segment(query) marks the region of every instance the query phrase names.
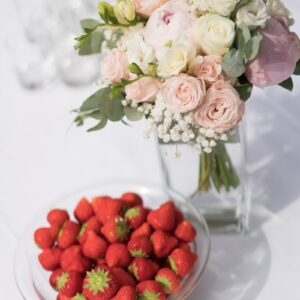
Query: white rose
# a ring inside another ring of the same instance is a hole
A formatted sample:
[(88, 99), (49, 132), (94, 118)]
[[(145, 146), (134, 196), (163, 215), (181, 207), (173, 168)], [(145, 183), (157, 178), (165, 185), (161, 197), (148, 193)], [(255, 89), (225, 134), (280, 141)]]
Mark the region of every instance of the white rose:
[(200, 13), (208, 13), (206, 12), (221, 14), (219, 15), (225, 16), (229, 16), (234, 10), (239, 0), (221, 0), (223, 1), (217, 0), (194, 0), (193, 3)]
[(265, 25), (269, 17), (267, 10), (267, 6), (263, 0), (255, 0), (240, 8), (237, 13), (236, 19), (237, 25), (244, 23), (252, 30), (256, 28), (257, 27), (265, 27)]
[(267, 10), (269, 15), (278, 15), (284, 17), (287, 21), (289, 25), (293, 25), (294, 21), (291, 17), (291, 13), (282, 2), (281, 0), (267, 0), (266, 6), (267, 4)]
[(235, 25), (233, 21), (225, 17), (215, 14), (208, 14), (199, 18), (196, 22), (193, 28), (193, 37), (197, 45), (207, 54), (217, 55), (222, 56), (227, 53), (227, 52), (232, 45), (235, 37)]
[(177, 44), (169, 48), (165, 48), (157, 51), (158, 65), (158, 75), (165, 78), (177, 75), (186, 70), (191, 61), (195, 58), (196, 54), (196, 49), (193, 47), (186, 44)]

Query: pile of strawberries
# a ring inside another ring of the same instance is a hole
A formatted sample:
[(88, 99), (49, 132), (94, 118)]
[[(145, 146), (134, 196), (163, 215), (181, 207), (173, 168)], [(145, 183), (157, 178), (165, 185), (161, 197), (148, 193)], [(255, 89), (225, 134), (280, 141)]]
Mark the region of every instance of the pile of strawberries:
[(144, 207), (142, 198), (134, 193), (124, 193), (119, 200), (106, 196), (94, 197), (90, 203), (85, 197), (80, 200), (73, 212), (77, 222), (71, 220), (67, 211), (59, 209), (52, 209), (47, 216), (49, 227), (37, 229), (34, 234), (35, 242), (42, 251), (38, 258), (40, 263), (44, 269), (52, 272), (49, 281), (53, 288), (59, 292), (56, 300), (165, 300), (168, 295), (176, 293), (180, 290), (180, 280), (192, 271), (198, 256), (191, 251), (189, 244), (196, 238), (196, 230), (190, 222), (184, 219), (183, 215), (171, 201), (164, 204), (157, 210), (152, 210)]

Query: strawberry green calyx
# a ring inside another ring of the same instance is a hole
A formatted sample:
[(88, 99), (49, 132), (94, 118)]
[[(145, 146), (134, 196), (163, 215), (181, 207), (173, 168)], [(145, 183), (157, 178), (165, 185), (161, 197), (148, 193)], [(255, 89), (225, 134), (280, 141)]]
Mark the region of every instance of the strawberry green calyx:
[(137, 207), (133, 207), (135, 208), (131, 208), (127, 210), (125, 214), (125, 218), (131, 219), (140, 216), (141, 212), (139, 208)]
[(162, 285), (164, 290), (165, 290), (166, 293), (170, 294), (172, 291), (172, 285), (170, 281), (165, 277), (161, 276), (157, 276), (156, 275), (155, 280)]
[(129, 233), (130, 229), (128, 223), (122, 218), (118, 218), (116, 221), (116, 234), (117, 238), (121, 241), (126, 240), (127, 237)]
[(147, 288), (143, 293), (138, 296), (138, 300), (159, 300), (161, 295), (159, 294), (161, 293), (150, 292)]
[(130, 253), (132, 257), (136, 257), (147, 258), (148, 256), (145, 252), (140, 249), (138, 250), (131, 250)]
[(87, 228), (87, 223), (84, 223), (82, 226), (78, 235), (78, 237), (81, 237), (83, 235)]
[(84, 287), (85, 288), (89, 290), (94, 294), (96, 295), (99, 292), (103, 293), (108, 287), (109, 289), (109, 284), (110, 280), (109, 275), (109, 271), (107, 271), (102, 269), (98, 269), (90, 272), (87, 272), (87, 276), (88, 276), (87, 282)]
[(136, 264), (134, 263), (132, 267), (133, 269), (133, 274), (136, 279), (139, 280), (138, 272)]
[(75, 296), (70, 299), (72, 300), (88, 300), (81, 294), (76, 294)]
[(173, 258), (171, 257), (168, 258), (168, 259), (172, 270), (177, 274), (178, 274), (178, 270), (175, 262)]
[(65, 286), (69, 279), (69, 274), (67, 273), (62, 273), (62, 275), (61, 276), (57, 278), (56, 282), (56, 286), (58, 290), (59, 290), (65, 287)]

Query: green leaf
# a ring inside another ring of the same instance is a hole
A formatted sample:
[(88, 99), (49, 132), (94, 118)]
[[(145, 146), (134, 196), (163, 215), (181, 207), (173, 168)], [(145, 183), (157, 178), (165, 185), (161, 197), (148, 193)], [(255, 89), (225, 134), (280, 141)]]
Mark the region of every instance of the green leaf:
[(102, 129), (106, 126), (107, 122), (107, 119), (104, 117), (103, 116), (99, 123), (95, 126), (89, 129), (88, 128), (88, 132), (90, 132), (97, 131)]
[(148, 74), (152, 76), (155, 76), (157, 74), (157, 70), (158, 66), (157, 65), (153, 63), (149, 63), (149, 70)]
[(142, 119), (144, 115), (141, 111), (140, 113), (136, 108), (129, 107), (125, 107), (124, 111), (126, 116), (129, 121), (138, 121)]
[(240, 96), (241, 100), (246, 101), (250, 98), (252, 93), (253, 87), (253, 85), (248, 81), (246, 81), (242, 83), (238, 83), (235, 87)]
[(233, 78), (237, 78), (244, 74), (245, 70), (245, 64), (244, 59), (241, 55), (238, 49), (233, 48), (224, 56), (223, 60), (222, 67), (225, 73), (229, 76)]
[(98, 110), (100, 105), (101, 97), (104, 97), (102, 96), (106, 94), (105, 93), (104, 89), (100, 89), (92, 95), (87, 99), (84, 102), (81, 106), (80, 108), (80, 112), (88, 112), (96, 110)]
[(288, 78), (288, 79), (280, 83), (279, 85), (284, 88), (290, 91), (292, 91), (294, 86), (292, 78)]
[(237, 33), (237, 40), (238, 48), (240, 52), (243, 58), (247, 50), (247, 46), (249, 42), (250, 40), (251, 42), (251, 35), (249, 29), (245, 23), (241, 23), (239, 27)]
[(93, 19), (84, 19), (80, 21), (81, 25), (81, 26), (86, 33), (90, 32), (96, 29), (96, 28), (99, 24), (98, 21), (97, 21)]
[(299, 60), (296, 65), (295, 72), (294, 70), (294, 75), (300, 75), (300, 60)]
[(250, 61), (254, 59), (258, 54), (260, 47), (260, 46), (262, 39), (262, 35), (258, 32), (257, 31), (253, 37), (252, 36), (251, 43), (249, 45), (249, 51), (246, 52), (246, 57), (248, 61)]
[(113, 7), (110, 3), (106, 2), (100, 2), (98, 6), (98, 12), (100, 16), (106, 24), (107, 23), (118, 24), (117, 18), (115, 16), (114, 12)]
[(104, 35), (102, 31), (95, 31), (86, 35), (86, 37), (82, 40), (80, 41), (79, 50), (79, 55), (88, 55), (92, 54), (99, 53), (101, 52), (102, 44), (104, 41), (105, 40)]
[(129, 64), (128, 68), (131, 73), (138, 75), (144, 75), (144, 73), (140, 67), (135, 63), (130, 63), (132, 64)]

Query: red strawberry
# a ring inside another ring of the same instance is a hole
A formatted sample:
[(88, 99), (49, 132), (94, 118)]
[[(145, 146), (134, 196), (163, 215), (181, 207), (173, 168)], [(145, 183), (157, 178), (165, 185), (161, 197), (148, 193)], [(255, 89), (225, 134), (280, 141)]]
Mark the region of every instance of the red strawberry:
[(183, 277), (189, 274), (192, 270), (194, 266), (197, 259), (197, 255), (195, 253), (184, 251), (186, 250), (180, 249), (175, 249), (171, 254), (168, 259), (171, 267), (174, 272), (178, 275), (182, 277)]
[(143, 258), (135, 258), (129, 267), (129, 271), (133, 274), (138, 281), (143, 281), (152, 279), (155, 275), (159, 269), (159, 265), (155, 262), (149, 259)]
[(183, 213), (175, 206), (175, 224), (177, 225), (183, 221), (184, 219)]
[(102, 227), (101, 231), (104, 236), (110, 243), (121, 242), (127, 240), (129, 233), (129, 226), (127, 222), (121, 217), (115, 217), (109, 221)]
[(78, 224), (72, 221), (66, 221), (63, 226), (59, 233), (57, 241), (60, 248), (65, 249), (69, 247), (77, 242), (77, 236), (80, 230), (80, 228)]
[(39, 248), (44, 249), (50, 248), (53, 247), (55, 240), (53, 236), (53, 234), (50, 228), (38, 228), (34, 233), (34, 238), (35, 242)]
[(80, 274), (80, 273), (72, 271), (68, 272), (63, 272), (60, 277), (57, 278), (56, 282), (56, 286), (59, 292), (66, 296), (71, 297), (75, 296), (76, 294), (81, 292), (82, 291), (82, 287), (83, 279)]
[(166, 257), (175, 249), (178, 244), (178, 240), (173, 236), (161, 230), (157, 230), (152, 234), (151, 239), (153, 245), (153, 249), (155, 254), (158, 258)]
[(196, 230), (192, 224), (187, 220), (183, 220), (177, 227), (175, 231), (175, 236), (180, 240), (184, 242), (188, 243), (192, 242), (195, 238), (197, 233)]
[(102, 267), (106, 266), (104, 267), (107, 267), (107, 264), (104, 258), (100, 258), (96, 260), (96, 266)]
[(95, 259), (102, 257), (104, 257), (105, 254), (108, 246), (106, 241), (102, 238), (92, 231), (88, 231), (86, 240), (82, 246), (82, 250), (84, 255), (87, 257)]
[(56, 300), (72, 300), (72, 297), (69, 297), (61, 293), (60, 292), (57, 296)]
[(137, 286), (138, 298), (138, 299), (153, 300), (164, 300), (167, 298), (165, 293), (161, 285), (157, 282), (153, 280), (150, 280), (139, 283)]
[(74, 211), (74, 215), (77, 220), (81, 223), (84, 223), (94, 215), (94, 212), (92, 207), (88, 200), (86, 198), (82, 198), (77, 205)]
[(122, 194), (121, 198), (127, 205), (131, 207), (141, 205), (143, 205), (143, 201), (141, 197), (138, 194), (130, 192), (129, 192)]
[(158, 209), (150, 212), (147, 219), (149, 224), (155, 229), (158, 230), (163, 230), (168, 232), (173, 230), (175, 226), (175, 207), (173, 202), (168, 202), (164, 204)]
[(107, 250), (105, 257), (107, 264), (110, 268), (115, 267), (121, 267), (125, 268), (129, 265), (131, 261), (131, 257), (126, 245), (120, 243), (116, 243), (110, 245)]
[(123, 286), (118, 292), (112, 299), (113, 300), (137, 300), (137, 294), (135, 288), (134, 288), (131, 286)]
[(137, 229), (140, 226), (147, 220), (147, 216), (148, 214), (144, 207), (142, 206), (136, 206), (127, 210), (124, 216), (125, 219), (133, 229)]
[(78, 239), (81, 245), (82, 244), (86, 241), (88, 231), (92, 231), (98, 235), (102, 232), (101, 231), (102, 225), (101, 224), (95, 216), (93, 217), (92, 217), (86, 222), (82, 225), (78, 236)]
[(179, 243), (178, 248), (183, 249), (183, 250), (188, 252), (192, 252), (190, 245), (187, 243)]
[(164, 268), (165, 269), (160, 269), (155, 278), (156, 281), (162, 285), (166, 294), (174, 294), (178, 289), (180, 285), (180, 279), (175, 273), (175, 272), (168, 268)]
[(48, 248), (50, 249), (45, 249), (40, 255), (39, 253), (38, 259), (40, 263), (45, 270), (51, 271), (58, 268), (60, 265), (60, 260), (62, 253), (61, 249), (57, 248)]
[(133, 277), (127, 272), (122, 268), (112, 268), (111, 271), (114, 274), (118, 281), (120, 286), (130, 286), (135, 287), (136, 285), (136, 283)]
[(56, 290), (57, 290), (57, 279), (63, 274), (63, 270), (59, 268), (55, 270), (51, 273), (49, 280), (51, 286)]
[(56, 240), (60, 231), (60, 227), (56, 226), (55, 227), (54, 225), (50, 227), (51, 233), (52, 236), (54, 240)]
[(53, 209), (48, 213), (47, 218), (48, 221), (51, 226), (62, 227), (64, 223), (68, 220), (69, 220), (69, 215), (67, 211), (66, 210), (58, 209)]
[(112, 298), (117, 292), (119, 288), (119, 284), (115, 276), (111, 272), (111, 271), (105, 268), (98, 267), (92, 271), (88, 272), (84, 280), (83, 287), (83, 292), (84, 296), (90, 300), (108, 300)]
[(131, 238), (132, 239), (142, 236), (145, 236), (150, 237), (152, 233), (152, 229), (150, 225), (146, 222), (147, 223), (144, 223), (132, 233)]
[(152, 244), (148, 236), (142, 236), (140, 237), (134, 238), (130, 240), (127, 246), (130, 253), (132, 257), (149, 257), (152, 253), (153, 247), (152, 249)]

